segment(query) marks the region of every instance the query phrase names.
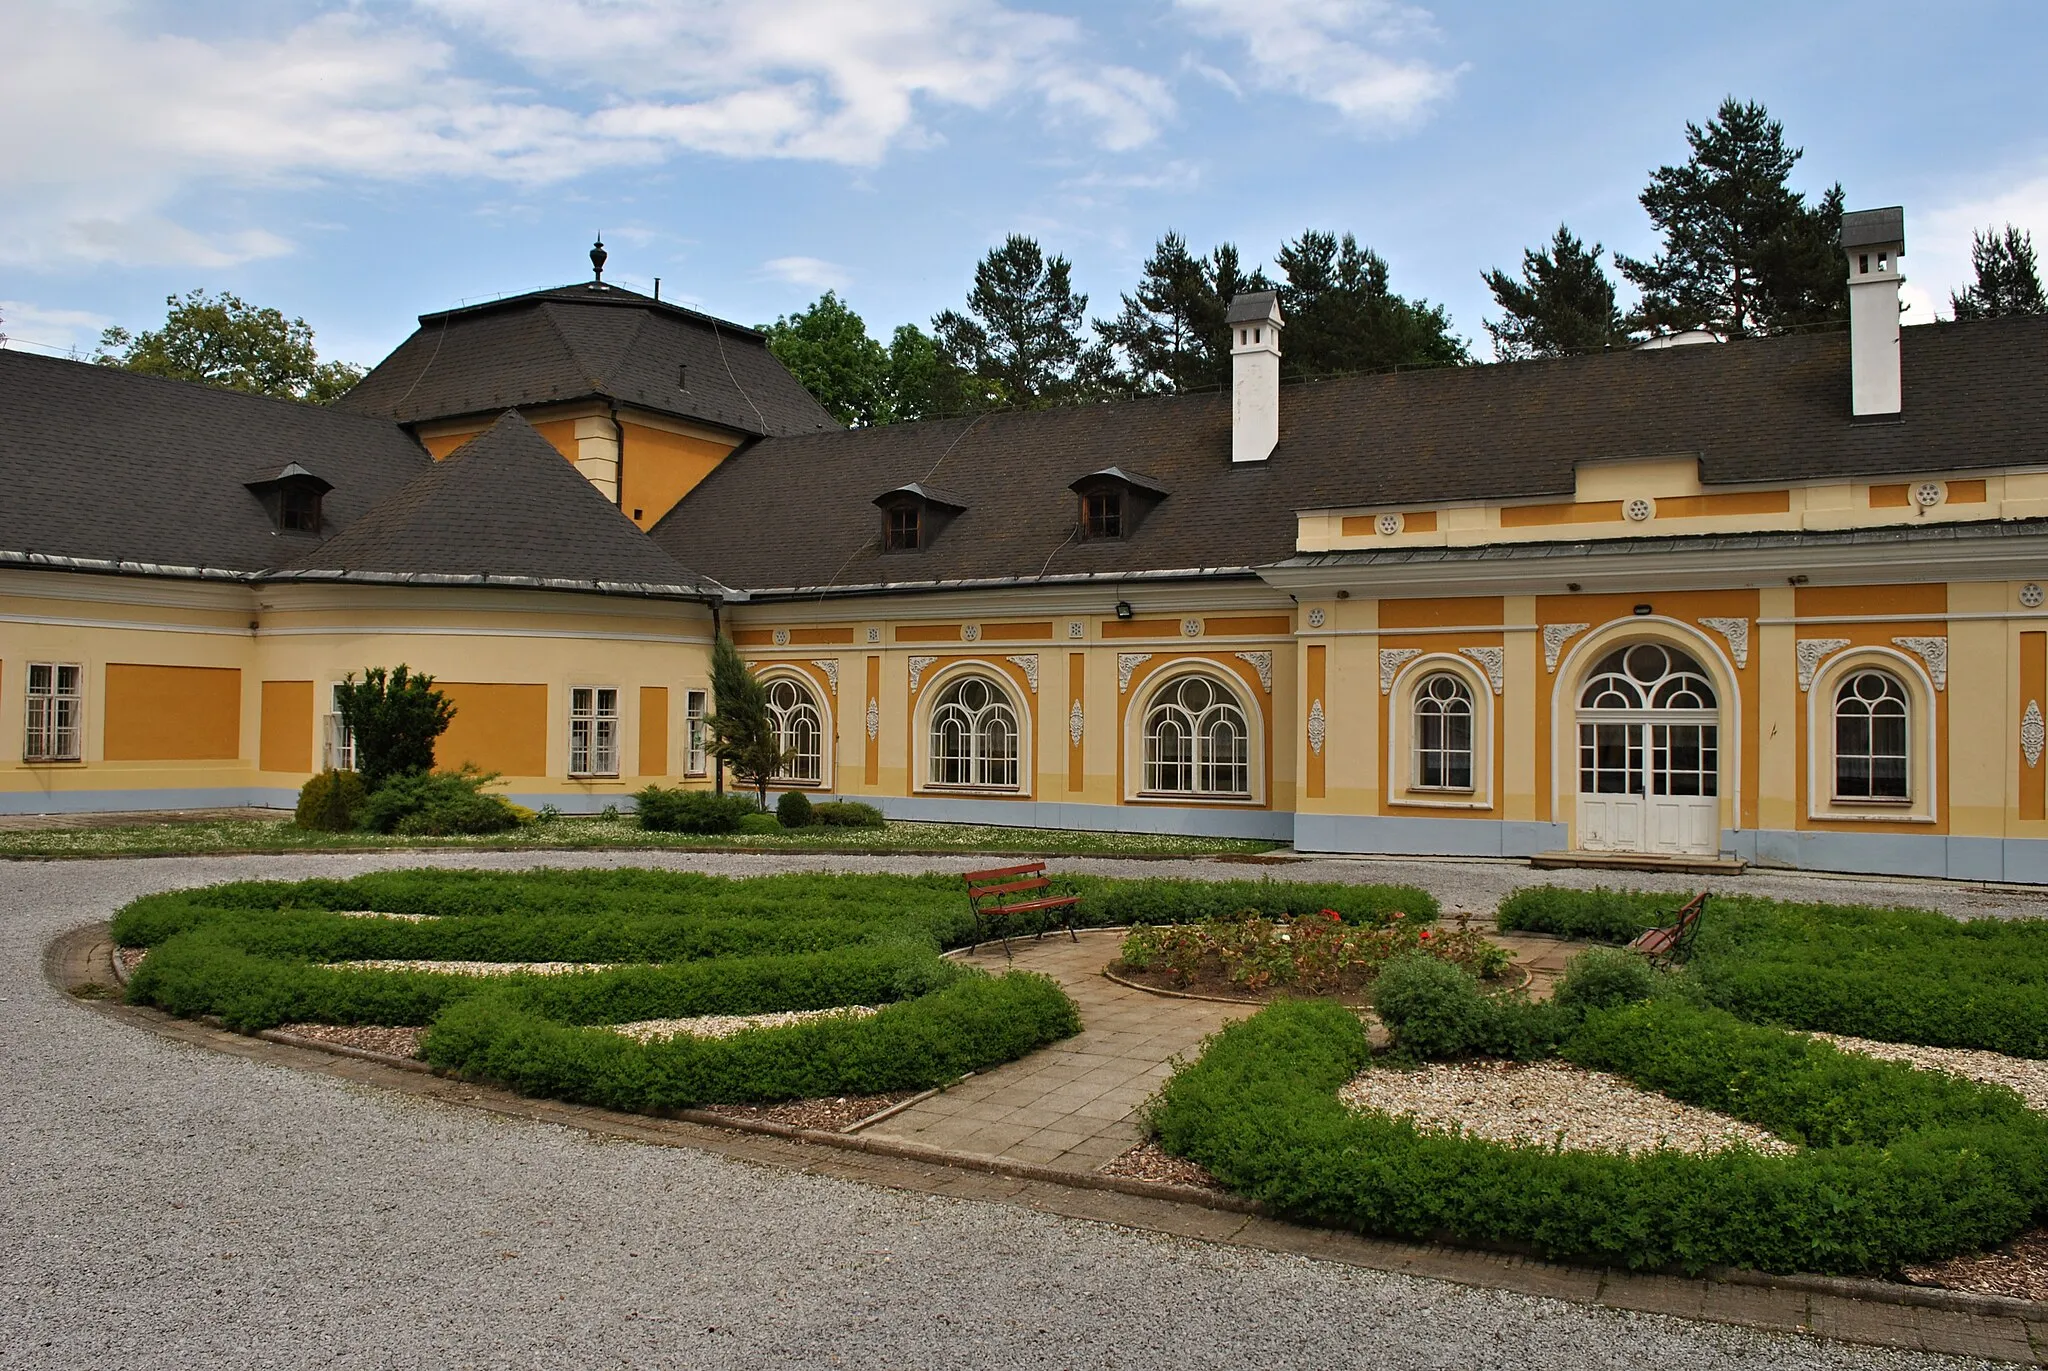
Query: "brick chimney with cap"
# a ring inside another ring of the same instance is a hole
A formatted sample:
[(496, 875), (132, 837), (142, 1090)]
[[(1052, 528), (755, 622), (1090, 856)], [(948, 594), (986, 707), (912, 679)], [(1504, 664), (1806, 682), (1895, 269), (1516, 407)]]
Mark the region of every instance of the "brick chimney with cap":
[(1902, 206), (1844, 213), (1839, 238), (1849, 264), (1852, 414), (1859, 417), (1899, 414), (1903, 408), (1900, 324), (1900, 262), (1905, 250)]
[(1283, 321), (1275, 291), (1243, 292), (1232, 299), (1225, 318), (1231, 331), (1233, 370), (1232, 401), (1233, 463), (1265, 461), (1277, 445), (1279, 415), (1280, 337)]

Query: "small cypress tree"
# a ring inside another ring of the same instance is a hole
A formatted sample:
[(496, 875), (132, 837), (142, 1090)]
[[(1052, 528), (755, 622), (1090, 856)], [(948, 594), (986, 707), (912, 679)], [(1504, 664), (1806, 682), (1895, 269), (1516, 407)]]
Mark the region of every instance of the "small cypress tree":
[(760, 807), (765, 809), (768, 784), (788, 759), (780, 746), (769, 710), (767, 688), (749, 669), (730, 639), (722, 634), (715, 640), (712, 665), (714, 712), (705, 722), (710, 735), (708, 750), (732, 770), (736, 778), (756, 789)]
[(354, 741), (356, 769), (367, 789), (373, 791), (393, 776), (433, 770), (436, 739), (446, 730), (456, 711), (441, 693), (433, 689), (433, 676), (410, 673), (405, 663), (388, 673), (382, 668), (367, 668), (360, 683), (350, 674), (336, 693), (339, 712)]

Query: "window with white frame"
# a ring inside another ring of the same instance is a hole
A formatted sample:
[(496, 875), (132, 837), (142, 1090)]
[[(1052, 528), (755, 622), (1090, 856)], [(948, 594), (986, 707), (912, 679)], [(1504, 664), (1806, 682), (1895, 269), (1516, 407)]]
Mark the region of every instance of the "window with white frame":
[(1450, 672), (1435, 672), (1417, 683), (1413, 697), (1415, 773), (1415, 788), (1467, 791), (1473, 789), (1474, 707), (1472, 693), (1464, 680)]
[(611, 687), (572, 687), (571, 695), (569, 773), (573, 776), (613, 776), (618, 775), (619, 689)]
[(821, 784), (823, 741), (822, 714), (811, 691), (801, 681), (785, 676), (775, 678), (768, 683), (769, 713), (783, 759), (773, 781), (801, 784)]
[(946, 687), (933, 707), (930, 728), (930, 778), (933, 785), (1015, 789), (1018, 785), (1019, 731), (1017, 717), (1006, 693), (989, 678), (966, 675)]
[(76, 664), (30, 663), (27, 667), (26, 719), (23, 760), (32, 762), (80, 761), (83, 726), (82, 667)]
[(1834, 707), (1835, 799), (1850, 801), (1905, 801), (1909, 799), (1908, 766), (1909, 699), (1902, 683), (1888, 672), (1862, 668), (1845, 677), (1836, 690)]
[(1153, 697), (1144, 718), (1144, 790), (1149, 792), (1242, 798), (1250, 796), (1250, 731), (1244, 714), (1231, 693), (1209, 677), (1191, 674), (1168, 684)]
[(326, 768), (335, 770), (352, 771), (356, 769), (354, 741), (352, 731), (347, 725), (342, 709), (341, 702), (345, 684), (336, 682), (330, 688), (330, 709), (326, 716)]
[(686, 775), (701, 776), (707, 772), (707, 691), (691, 690), (686, 693), (687, 752)]

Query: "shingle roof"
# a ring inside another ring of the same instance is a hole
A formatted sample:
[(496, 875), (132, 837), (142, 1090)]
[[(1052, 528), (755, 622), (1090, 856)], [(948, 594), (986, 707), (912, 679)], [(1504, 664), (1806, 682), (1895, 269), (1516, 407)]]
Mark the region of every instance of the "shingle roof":
[(760, 437), (837, 430), (836, 421), (771, 354), (761, 333), (617, 287), (587, 284), (560, 287), (479, 305), (420, 316), (420, 328), (338, 402), (341, 408), (409, 423), (501, 411), (506, 408), (599, 397)]
[[(1229, 397), (1205, 394), (764, 440), (729, 457), (653, 530), (667, 549), (727, 584), (762, 590), (1145, 574), (1264, 565), (1293, 553), (1296, 509), (1571, 497), (1577, 464), (1589, 460), (1696, 455), (1709, 485), (1838, 479), (2048, 462), (2048, 318), (2016, 318), (1903, 330), (1905, 411), (1895, 418), (1855, 421), (1849, 414), (1849, 337), (1837, 332), (1555, 360), (1361, 376), (1283, 387), (1279, 445), (1266, 463), (1231, 464)], [(1076, 540), (1073, 480), (1112, 464), (1140, 470), (1171, 492), (1126, 540)], [(883, 553), (873, 494), (914, 481), (940, 483), (968, 507), (922, 552)]]
[(694, 598), (716, 591), (665, 553), (604, 497), (519, 414), (509, 411), (484, 433), (430, 467), (346, 530), (265, 579), (496, 585)]
[(146, 567), (251, 572), (301, 555), (312, 535), (279, 533), (263, 502), (244, 484), (294, 462), (333, 486), (322, 502), (326, 529), (345, 529), (431, 464), (428, 455), (401, 429), (385, 420), (71, 361), (0, 349), (0, 554)]

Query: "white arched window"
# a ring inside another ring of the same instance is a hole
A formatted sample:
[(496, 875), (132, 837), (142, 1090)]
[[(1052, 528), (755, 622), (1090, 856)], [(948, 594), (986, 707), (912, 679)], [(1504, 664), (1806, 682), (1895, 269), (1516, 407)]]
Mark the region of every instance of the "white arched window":
[(1448, 672), (1437, 672), (1421, 680), (1414, 692), (1415, 787), (1431, 789), (1469, 790), (1473, 788), (1473, 698), (1464, 680)]
[(1144, 789), (1149, 792), (1242, 797), (1250, 796), (1250, 735), (1245, 715), (1230, 692), (1209, 677), (1190, 675), (1170, 683), (1154, 696), (1144, 719)]
[(1018, 784), (1019, 729), (1016, 715), (1005, 692), (990, 679), (966, 675), (946, 687), (933, 708), (931, 719), (931, 783), (935, 785), (1016, 788)]
[(811, 692), (802, 682), (789, 677), (776, 677), (767, 684), (769, 713), (778, 746), (785, 756), (773, 780), (783, 782), (815, 784), (822, 781), (823, 728), (821, 713)]
[(1836, 690), (1834, 708), (1835, 798), (1849, 800), (1908, 800), (1908, 742), (1909, 703), (1904, 685), (1888, 672), (1864, 668), (1847, 675)]

